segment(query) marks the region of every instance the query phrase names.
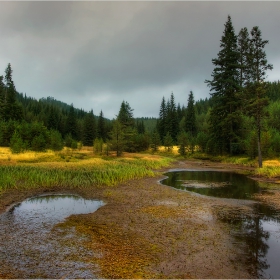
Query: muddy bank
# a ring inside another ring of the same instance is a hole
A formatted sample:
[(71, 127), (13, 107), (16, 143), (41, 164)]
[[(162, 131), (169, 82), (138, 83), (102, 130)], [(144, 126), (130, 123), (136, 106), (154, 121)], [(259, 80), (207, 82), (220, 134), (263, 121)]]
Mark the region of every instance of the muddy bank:
[[(86, 189), (42, 189), (23, 191), (14, 190), (4, 194), (0, 198), (0, 211), (2, 212), (10, 205), (37, 194), (56, 192), (77, 194), (85, 198), (100, 199), (107, 203), (92, 214), (73, 215), (64, 222), (54, 227), (52, 231), (52, 238), (56, 238), (61, 246), (69, 246), (64, 237), (70, 232), (76, 231), (73, 239), (78, 238), (77, 243), (83, 248), (78, 253), (71, 249), (71, 258), (76, 261), (81, 260), (86, 263), (92, 264), (92, 274), (99, 278), (255, 278), (253, 272), (244, 263), (242, 246), (235, 244), (229, 226), (219, 221), (218, 216), (234, 211), (247, 213), (251, 211), (246, 202), (241, 202), (203, 197), (175, 190), (169, 187), (160, 185), (158, 181), (163, 178), (162, 174), (156, 177), (130, 181), (115, 187), (105, 187)], [(199, 169), (203, 168), (225, 171), (233, 171), (232, 166), (217, 163), (193, 161), (176, 162), (171, 168), (176, 169), (194, 168)], [(17, 278), (28, 278), (14, 267), (7, 266), (0, 273), (0, 277)], [(55, 265), (59, 266), (64, 264), (58, 252), (52, 254), (52, 258), (59, 260)], [(42, 276), (49, 278), (57, 278), (50, 268), (48, 273)], [(246, 171), (244, 167), (233, 166), (235, 170)], [(160, 170), (164, 173), (168, 170)]]

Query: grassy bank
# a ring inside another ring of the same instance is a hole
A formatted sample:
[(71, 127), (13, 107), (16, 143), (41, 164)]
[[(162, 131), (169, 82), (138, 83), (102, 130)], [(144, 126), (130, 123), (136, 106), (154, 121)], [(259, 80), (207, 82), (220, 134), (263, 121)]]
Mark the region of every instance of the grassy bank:
[(61, 153), (48, 152), (44, 153), (27, 153), (16, 155), (10, 154), (7, 149), (1, 147), (0, 156), (1, 161), (0, 170), (0, 193), (12, 188), (17, 189), (44, 187), (49, 187), (87, 188), (93, 186), (99, 186), (103, 185), (112, 186), (130, 179), (137, 178), (141, 178), (147, 176), (154, 176), (154, 170), (168, 165), (171, 161), (171, 159), (154, 155), (134, 154), (128, 154), (121, 158), (113, 157), (100, 157), (85, 149), (73, 152), (65, 151)]

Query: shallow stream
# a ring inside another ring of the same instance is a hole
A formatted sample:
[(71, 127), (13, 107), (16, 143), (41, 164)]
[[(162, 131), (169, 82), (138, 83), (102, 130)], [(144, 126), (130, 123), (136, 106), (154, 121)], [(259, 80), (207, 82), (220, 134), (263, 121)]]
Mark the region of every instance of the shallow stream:
[(83, 249), (82, 243), (83, 239), (77, 236), (74, 228), (67, 232), (63, 232), (59, 229), (52, 230), (54, 226), (73, 214), (84, 214), (91, 213), (95, 211), (104, 204), (101, 200), (87, 200), (75, 195), (44, 195), (30, 198), (18, 204), (13, 206), (0, 216), (0, 253), (1, 273), (8, 274), (12, 269), (14, 277), (19, 278), (95, 278), (91, 271), (94, 271), (94, 267), (82, 259), (89, 257), (90, 252)]
[[(272, 208), (255, 200), (255, 203), (250, 203), (252, 209), (252, 213), (247, 215), (242, 214), (236, 215), (236, 211), (233, 216), (224, 216), (219, 218), (223, 221), (230, 224), (232, 234), (236, 241), (237, 246), (241, 246), (244, 251), (244, 261), (250, 273), (256, 278), (280, 278), (280, 213)], [(254, 194), (268, 191), (267, 186), (261, 185), (257, 182), (243, 175), (228, 172), (206, 171), (175, 171), (166, 173), (167, 178), (161, 181), (161, 183), (184, 191), (189, 191), (204, 195), (226, 199), (249, 200), (254, 200), (253, 196)]]

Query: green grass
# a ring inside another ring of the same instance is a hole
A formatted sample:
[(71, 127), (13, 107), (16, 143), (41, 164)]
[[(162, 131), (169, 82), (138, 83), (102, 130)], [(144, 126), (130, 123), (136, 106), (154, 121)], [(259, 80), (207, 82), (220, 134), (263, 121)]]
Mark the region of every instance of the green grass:
[(147, 176), (154, 176), (155, 174), (153, 170), (166, 166), (172, 161), (168, 158), (158, 157), (155, 158), (143, 156), (139, 158), (118, 158), (106, 160), (102, 159), (94, 159), (83, 161), (76, 163), (71, 162), (67, 163), (55, 162), (52, 163), (46, 162), (35, 164), (0, 165), (0, 192), (2, 192), (12, 188), (19, 189), (29, 188), (50, 187), (86, 188), (94, 186), (101, 186), (103, 185), (112, 186), (125, 181), (136, 178), (141, 178)]
[(262, 168), (257, 168), (255, 171), (255, 175), (271, 178), (280, 177), (280, 166), (265, 166)]

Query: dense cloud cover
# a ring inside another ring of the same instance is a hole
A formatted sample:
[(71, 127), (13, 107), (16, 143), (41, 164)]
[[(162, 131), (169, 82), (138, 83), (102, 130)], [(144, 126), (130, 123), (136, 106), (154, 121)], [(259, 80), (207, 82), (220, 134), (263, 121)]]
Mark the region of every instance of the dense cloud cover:
[(231, 15), (236, 34), (243, 27), (250, 29), (256, 25), (260, 27), (263, 39), (269, 40), (266, 50), (268, 62), (273, 64), (274, 69), (268, 73), (268, 80), (274, 81), (280, 79), (280, 54), (279, 50), (280, 40), (279, 34), (280, 26), (279, 14), (280, 2), (210, 2), (164, 2), (114, 2), (0, 2), (0, 34), (1, 38), (0, 51), (0, 76), (10, 61), (14, 72), (13, 78), (18, 91), (36, 98), (51, 96), (57, 99), (88, 111), (92, 109), (97, 116), (102, 108), (105, 117), (111, 118), (115, 117), (123, 100), (127, 101), (134, 110), (134, 116), (157, 117), (162, 96), (169, 98), (172, 90), (175, 96), (175, 102), (186, 105), (189, 92), (193, 91), (196, 100), (209, 96), (209, 89), (204, 81), (211, 78), (213, 67), (211, 60), (216, 57), (220, 49), (220, 41), (228, 15)]

